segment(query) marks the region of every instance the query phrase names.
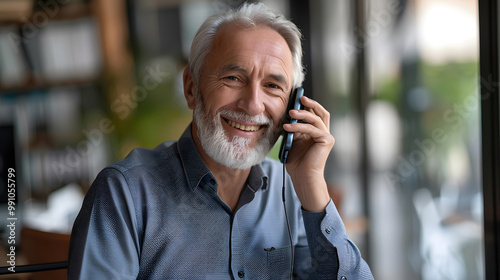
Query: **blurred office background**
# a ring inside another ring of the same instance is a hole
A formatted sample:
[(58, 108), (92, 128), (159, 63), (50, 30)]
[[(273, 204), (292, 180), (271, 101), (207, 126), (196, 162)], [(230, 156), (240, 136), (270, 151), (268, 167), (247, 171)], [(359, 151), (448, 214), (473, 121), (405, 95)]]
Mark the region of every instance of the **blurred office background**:
[[(498, 86), (492, 78), (479, 76), (479, 25), (477, 0), (268, 0), (261, 1), (295, 21), (303, 31), (306, 69), (306, 94), (321, 102), (331, 112), (332, 132), (336, 140), (325, 174), (333, 197), (351, 237), (359, 247), (377, 279), (484, 279), (483, 199), (481, 177), (480, 83)], [(6, 177), (8, 168), (15, 168), (17, 183), (18, 215), (21, 226), (40, 234), (48, 232), (66, 236), (79, 209), (85, 192), (99, 171), (108, 164), (121, 159), (135, 147), (152, 148), (164, 141), (178, 138), (192, 119), (182, 92), (182, 75), (191, 41), (196, 30), (208, 15), (242, 4), (241, 0), (39, 0), (0, 0), (0, 145), (1, 193), (0, 220), (6, 220)], [(19, 248), (26, 263), (33, 262), (32, 252), (23, 246), (22, 234), (19, 226)], [(3, 229), (2, 244), (6, 245), (7, 231)]]

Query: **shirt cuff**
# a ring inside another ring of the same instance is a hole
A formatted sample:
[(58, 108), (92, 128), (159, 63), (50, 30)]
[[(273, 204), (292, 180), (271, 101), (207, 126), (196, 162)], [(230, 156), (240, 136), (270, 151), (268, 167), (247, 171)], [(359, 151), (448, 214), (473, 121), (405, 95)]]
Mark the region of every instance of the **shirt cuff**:
[(336, 207), (331, 198), (324, 211), (320, 212), (311, 212), (306, 210), (302, 208), (302, 212), (304, 219), (305, 227), (308, 229), (313, 229), (320, 230), (323, 234), (327, 238), (331, 233), (336, 234), (346, 235), (345, 227)]
[(348, 238), (344, 224), (332, 200), (330, 201), (323, 212), (310, 212), (302, 209), (309, 246), (313, 246), (314, 250), (318, 248), (327, 255), (330, 262), (335, 259), (337, 267), (338, 279), (374, 279), (368, 266), (361, 256), (359, 250), (353, 242)]

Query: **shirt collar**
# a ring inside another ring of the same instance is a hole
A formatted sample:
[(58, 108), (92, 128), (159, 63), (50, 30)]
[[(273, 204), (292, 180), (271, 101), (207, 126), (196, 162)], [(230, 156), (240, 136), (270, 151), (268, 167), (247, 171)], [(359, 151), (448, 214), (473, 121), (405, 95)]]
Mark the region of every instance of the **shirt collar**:
[(178, 149), (181, 160), (185, 174), (191, 188), (195, 188), (201, 182), (202, 178), (208, 175), (213, 177), (210, 171), (203, 161), (199, 153), (192, 137), (191, 129), (192, 125), (190, 124), (186, 129), (180, 138), (178, 142)]
[[(178, 149), (185, 174), (189, 183), (191, 188), (198, 186), (202, 179), (207, 175), (213, 177), (213, 175), (203, 161), (201, 156), (194, 142), (191, 131), (192, 131), (192, 124), (190, 124), (183, 133), (178, 142)], [(259, 164), (252, 167), (248, 178), (247, 183), (250, 189), (255, 193), (260, 187), (264, 190), (267, 189), (267, 184), (268, 178)]]
[(264, 190), (268, 189), (267, 188), (267, 176), (263, 171), (260, 165), (260, 164), (252, 167), (250, 172), (247, 181), (248, 186), (252, 191), (257, 192), (258, 189), (261, 188)]

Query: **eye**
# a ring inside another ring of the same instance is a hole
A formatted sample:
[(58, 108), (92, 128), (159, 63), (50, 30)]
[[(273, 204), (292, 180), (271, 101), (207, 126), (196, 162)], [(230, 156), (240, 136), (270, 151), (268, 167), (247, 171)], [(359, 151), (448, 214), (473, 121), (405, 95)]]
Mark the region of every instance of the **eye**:
[(278, 85), (274, 84), (268, 84), (267, 87), (274, 89), (281, 89)]
[(228, 79), (232, 81), (239, 81), (239, 78), (238, 78), (234, 76), (229, 76), (224, 79)]

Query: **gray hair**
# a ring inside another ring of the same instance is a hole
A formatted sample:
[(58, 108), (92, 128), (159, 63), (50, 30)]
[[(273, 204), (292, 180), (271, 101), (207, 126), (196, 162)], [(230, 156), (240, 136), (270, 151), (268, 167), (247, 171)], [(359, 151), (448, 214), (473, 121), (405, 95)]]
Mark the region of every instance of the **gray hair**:
[(198, 83), (205, 60), (207, 54), (210, 52), (214, 38), (218, 30), (226, 24), (236, 21), (246, 27), (255, 27), (258, 25), (263, 25), (269, 27), (279, 33), (285, 40), (292, 54), (293, 65), (292, 80), (292, 84), (293, 88), (300, 87), (304, 79), (304, 73), (302, 63), (302, 56), (301, 33), (295, 24), (287, 19), (282, 15), (275, 12), (268, 8), (262, 3), (251, 4), (245, 3), (240, 8), (235, 10), (231, 9), (225, 12), (209, 17), (202, 25), (193, 39), (189, 56), (188, 64), (193, 77), (194, 85), (198, 88)]

